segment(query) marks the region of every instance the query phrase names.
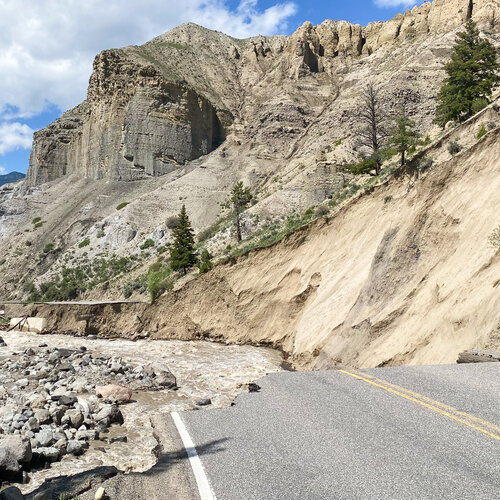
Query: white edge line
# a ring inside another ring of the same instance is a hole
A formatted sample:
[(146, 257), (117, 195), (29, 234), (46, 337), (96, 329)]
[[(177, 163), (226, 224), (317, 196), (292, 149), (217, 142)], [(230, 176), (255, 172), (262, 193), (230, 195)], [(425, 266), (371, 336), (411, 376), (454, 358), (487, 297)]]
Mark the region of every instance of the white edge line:
[(172, 412), (171, 415), (179, 433), (188, 456), (191, 467), (196, 480), (201, 500), (216, 500), (216, 498), (197, 452), (194, 444), (181, 417), (178, 412)]

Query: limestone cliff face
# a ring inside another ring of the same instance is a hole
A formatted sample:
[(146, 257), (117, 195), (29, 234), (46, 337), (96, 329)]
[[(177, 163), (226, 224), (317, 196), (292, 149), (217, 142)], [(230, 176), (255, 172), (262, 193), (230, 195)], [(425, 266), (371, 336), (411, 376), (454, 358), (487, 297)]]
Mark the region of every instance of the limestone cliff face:
[[(125, 51), (105, 51), (96, 58), (90, 81), (87, 100), (35, 135), (30, 161), (28, 179), (32, 185), (54, 180), (64, 175), (76, 172), (93, 179), (132, 180), (168, 173), (188, 161), (207, 154), (220, 144), (224, 138), (224, 126), (214, 106), (185, 83), (167, 81), (153, 65), (137, 64), (128, 58)], [(223, 120), (229, 121), (226, 114)]]
[[(260, 37), (240, 40), (190, 24), (183, 25), (141, 46), (105, 51), (96, 57), (86, 100), (34, 136), (27, 183), (36, 185), (74, 173), (90, 179), (135, 180), (169, 173), (189, 161), (211, 152), (224, 141), (228, 133), (235, 132), (260, 155), (289, 159), (297, 149), (297, 143), (307, 131), (314, 117), (322, 113), (330, 102), (338, 98), (340, 113), (350, 98), (350, 88), (366, 80), (367, 75), (353, 80), (352, 64), (376, 65), (378, 74), (383, 74), (382, 61), (371, 58), (380, 51), (399, 53), (402, 47), (427, 37), (438, 37), (462, 25), (466, 19), (473, 17), (483, 30), (497, 31), (499, 0), (435, 0), (409, 10), (387, 22), (372, 23), (365, 27), (342, 21), (326, 21), (316, 27), (307, 21), (291, 36)], [(401, 81), (395, 80), (416, 114), (428, 112), (422, 102), (429, 102), (436, 89), (422, 84), (419, 90), (406, 89), (406, 81), (416, 76), (401, 74)], [(332, 119), (332, 125), (344, 137), (350, 129), (339, 114)], [(408, 57), (402, 54), (394, 66), (403, 68)]]

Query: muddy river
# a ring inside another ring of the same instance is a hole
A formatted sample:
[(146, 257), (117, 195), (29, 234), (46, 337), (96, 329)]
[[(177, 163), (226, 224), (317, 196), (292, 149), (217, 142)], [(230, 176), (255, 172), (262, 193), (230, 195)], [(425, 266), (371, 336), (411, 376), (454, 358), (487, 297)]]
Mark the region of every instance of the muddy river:
[[(7, 346), (0, 348), (2, 356), (30, 348), (37, 349), (41, 343), (50, 347), (78, 349), (83, 346), (95, 356), (103, 355), (121, 358), (124, 362), (160, 370), (169, 369), (177, 378), (178, 390), (163, 390), (155, 392), (143, 391), (134, 392), (132, 402), (119, 406), (125, 418), (123, 426), (111, 429), (111, 434), (127, 435), (127, 442), (106, 443), (94, 441), (87, 452), (79, 457), (67, 455), (47, 469), (30, 473), (30, 483), (21, 487), (24, 493), (31, 491), (39, 486), (46, 478), (78, 473), (101, 465), (112, 465), (125, 472), (147, 470), (153, 466), (156, 460), (153, 450), (157, 444), (150, 421), (150, 416), (154, 414), (188, 410), (214, 411), (218, 408), (230, 406), (236, 396), (247, 389), (247, 384), (256, 381), (268, 373), (280, 371), (283, 360), (280, 353), (271, 349), (237, 345), (226, 345), (205, 341), (116, 340), (92, 339), (59, 335), (40, 335), (23, 332), (0, 332)], [(211, 405), (200, 407), (195, 404), (204, 399), (211, 399)]]

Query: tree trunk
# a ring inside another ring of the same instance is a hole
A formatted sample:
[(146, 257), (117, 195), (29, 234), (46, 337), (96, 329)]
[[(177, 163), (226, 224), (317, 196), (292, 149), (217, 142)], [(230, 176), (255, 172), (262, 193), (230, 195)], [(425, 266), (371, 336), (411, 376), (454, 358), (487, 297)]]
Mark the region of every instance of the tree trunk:
[(237, 241), (240, 242), (242, 241), (241, 229), (240, 224), (240, 218), (239, 207), (236, 207), (236, 217), (235, 221), (236, 227), (237, 237)]

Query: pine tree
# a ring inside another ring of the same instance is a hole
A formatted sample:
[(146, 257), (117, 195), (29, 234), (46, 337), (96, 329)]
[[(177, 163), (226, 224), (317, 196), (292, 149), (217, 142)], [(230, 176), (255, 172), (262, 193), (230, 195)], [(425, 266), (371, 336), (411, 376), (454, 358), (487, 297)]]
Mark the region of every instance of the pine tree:
[(170, 249), (170, 265), (173, 271), (182, 270), (184, 274), (197, 263), (195, 248), (194, 233), (184, 204), (178, 216), (178, 225), (173, 231), (174, 240)]
[(227, 208), (231, 206), (234, 210), (235, 216), (235, 225), (237, 237), (238, 242), (241, 242), (242, 238), (241, 229), (241, 213), (250, 203), (253, 198), (249, 187), (244, 187), (243, 182), (241, 181), (235, 184), (232, 189), (230, 199), (223, 206)]
[(419, 134), (415, 128), (415, 124), (403, 111), (400, 116), (395, 118), (395, 124), (391, 132), (391, 134), (388, 140), (388, 145), (393, 151), (401, 154), (401, 165), (405, 165), (405, 155), (408, 150), (415, 147), (418, 143)]
[(469, 20), (465, 27), (465, 31), (458, 33), (451, 60), (443, 67), (449, 76), (445, 79), (438, 95), (438, 106), (436, 112), (436, 122), (442, 126), (451, 120), (463, 121), (484, 107), (489, 101), (493, 88), (500, 80), (497, 73), (500, 67), (497, 61), (495, 49), (489, 41), (480, 37), (480, 33), (473, 20)]

